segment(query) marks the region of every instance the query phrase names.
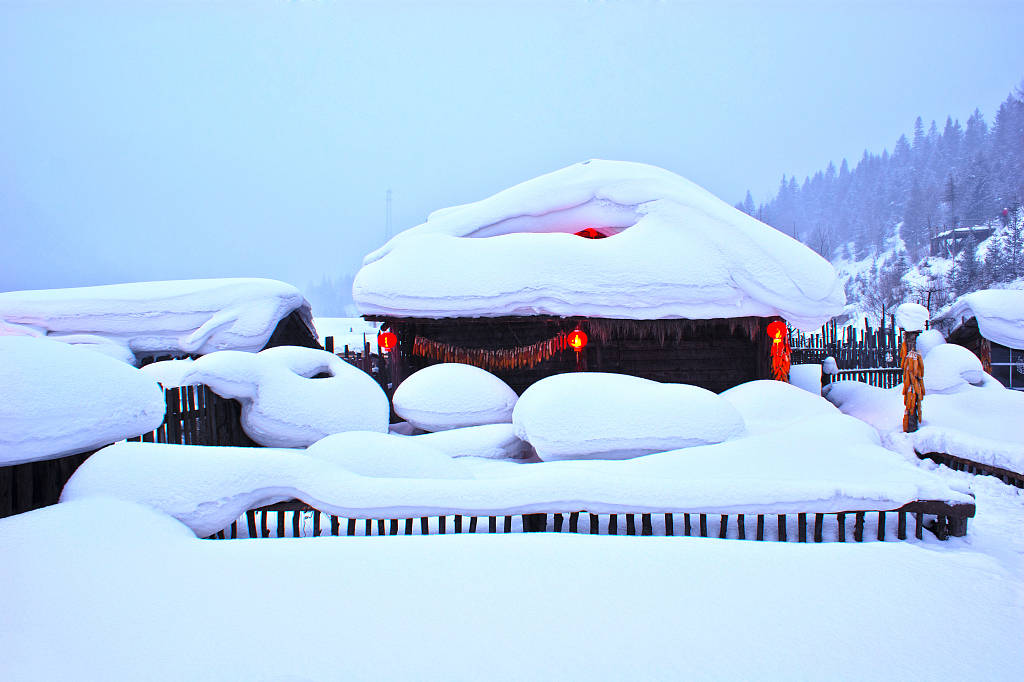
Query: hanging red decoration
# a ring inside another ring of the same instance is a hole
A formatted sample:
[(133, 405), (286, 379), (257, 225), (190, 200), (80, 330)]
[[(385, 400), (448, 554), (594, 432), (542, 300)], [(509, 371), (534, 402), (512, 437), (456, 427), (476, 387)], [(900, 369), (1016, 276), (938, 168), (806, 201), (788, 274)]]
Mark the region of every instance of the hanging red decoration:
[(567, 342), (569, 346), (578, 353), (587, 345), (588, 339), (587, 335), (582, 331), (578, 327), (567, 335)]
[(788, 382), (790, 366), (791, 349), (788, 337), (788, 328), (785, 322), (777, 320), (768, 325), (767, 332), (772, 341), (770, 352), (773, 378), (780, 381)]
[(397, 346), (397, 337), (393, 332), (387, 331), (378, 334), (377, 341), (379, 349), (386, 353), (389, 352)]

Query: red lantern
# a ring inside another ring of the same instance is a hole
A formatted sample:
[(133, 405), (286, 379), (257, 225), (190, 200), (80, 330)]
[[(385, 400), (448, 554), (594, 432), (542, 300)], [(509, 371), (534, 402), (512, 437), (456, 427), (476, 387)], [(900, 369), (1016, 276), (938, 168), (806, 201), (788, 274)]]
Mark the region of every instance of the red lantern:
[(589, 239), (602, 239), (609, 236), (592, 227), (588, 227), (581, 230), (575, 233), (575, 235)]
[(568, 334), (567, 339), (567, 343), (572, 349), (578, 353), (587, 345), (587, 336), (583, 331), (577, 328)]
[(777, 320), (770, 323), (767, 328), (767, 333), (772, 339), (774, 343), (779, 343), (788, 333), (787, 325), (783, 322)]
[(379, 349), (385, 352), (389, 352), (397, 346), (397, 337), (393, 332), (387, 331), (378, 334), (377, 341)]

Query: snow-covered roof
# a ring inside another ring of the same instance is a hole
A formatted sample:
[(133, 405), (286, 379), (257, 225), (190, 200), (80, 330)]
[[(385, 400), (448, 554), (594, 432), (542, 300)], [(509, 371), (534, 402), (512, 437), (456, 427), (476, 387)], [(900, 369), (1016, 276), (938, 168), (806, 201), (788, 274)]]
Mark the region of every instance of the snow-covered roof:
[(960, 297), (946, 310), (935, 317), (936, 322), (946, 322), (956, 326), (963, 320), (973, 317), (977, 318), (980, 332), (983, 337), (1001, 345), (1019, 349), (1024, 348), (1024, 290), (990, 290), (972, 292)]
[[(361, 314), (440, 318), (521, 315), (587, 316), (626, 319), (701, 319), (780, 315), (802, 330), (815, 328), (840, 311), (846, 298), (832, 265), (804, 245), (738, 210), (688, 180), (660, 168), (633, 162), (591, 160), (524, 182), (478, 202), (436, 211), (422, 224), (402, 232), (367, 257), (353, 284), (353, 296)], [(583, 239), (574, 233), (592, 227), (610, 237), (606, 239)]]
[(74, 344), (88, 344), (111, 355), (132, 356), (168, 352), (203, 354), (219, 350), (259, 351), (265, 346), (280, 320), (297, 309), (307, 325), (312, 329), (311, 307), (299, 290), (285, 283), (270, 279), (232, 278), (145, 282), (77, 288), (0, 292), (0, 335), (45, 336)]

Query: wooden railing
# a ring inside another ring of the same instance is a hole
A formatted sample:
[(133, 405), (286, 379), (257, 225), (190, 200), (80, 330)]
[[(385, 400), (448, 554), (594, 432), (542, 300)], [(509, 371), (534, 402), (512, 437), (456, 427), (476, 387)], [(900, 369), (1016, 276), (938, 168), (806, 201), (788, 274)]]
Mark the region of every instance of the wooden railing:
[(888, 537), (906, 540), (908, 516), (914, 521), (914, 537), (921, 539), (925, 528), (941, 540), (966, 534), (968, 518), (974, 516), (975, 504), (950, 504), (939, 501), (915, 501), (892, 510), (784, 514), (644, 513), (596, 514), (585, 511), (565, 513), (537, 513), (497, 516), (468, 516), (460, 514), (406, 518), (359, 518), (339, 517), (318, 510), (300, 501), (293, 500), (250, 510), (237, 521), (209, 538), (219, 539), (287, 537), (417, 535), (480, 533), (544, 532), (625, 535), (695, 536), (740, 539), (809, 542), (826, 541), (825, 527), (828, 520), (828, 541), (846, 542), (850, 537), (856, 542), (864, 541), (866, 527), (870, 526), (877, 540), (884, 541)]
[(891, 368), (880, 368), (854, 369), (841, 370), (836, 374), (831, 376), (831, 381), (838, 381), (845, 380), (862, 382), (880, 388), (892, 388), (901, 384), (903, 371), (899, 367)]

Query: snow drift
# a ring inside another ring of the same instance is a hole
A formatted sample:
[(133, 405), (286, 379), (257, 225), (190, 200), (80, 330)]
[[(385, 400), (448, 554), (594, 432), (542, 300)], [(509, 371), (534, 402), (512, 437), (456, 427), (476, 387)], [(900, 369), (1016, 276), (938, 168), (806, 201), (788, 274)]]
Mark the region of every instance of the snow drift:
[(165, 411), (164, 395), (156, 380), (119, 361), (95, 352), (42, 338), (0, 336), (0, 464), (7, 465), (54, 458), (86, 451), (154, 430), (163, 422)]
[[(277, 447), (305, 447), (329, 435), (346, 431), (366, 431), (387, 432), (390, 408), (387, 396), (370, 376), (334, 355), (322, 350), (288, 346), (266, 349), (256, 354), (237, 351), (221, 351), (198, 358), (180, 377), (182, 384), (205, 384), (222, 397), (240, 400), (242, 404), (242, 426), (247, 435), (261, 445)], [(312, 378), (321, 374), (328, 375), (322, 378)]]
[[(691, 318), (700, 319), (781, 315), (797, 328), (812, 330), (841, 310), (845, 300), (842, 285), (830, 264), (804, 245), (732, 207), (691, 182), (666, 170), (639, 163), (591, 160), (530, 180), (478, 202), (437, 211), (423, 224), (399, 234), (367, 257), (353, 284), (353, 296), (362, 314), (431, 317), (526, 315), (592, 316), (625, 319)], [(574, 233), (589, 226), (611, 236), (599, 241), (577, 237)]]

